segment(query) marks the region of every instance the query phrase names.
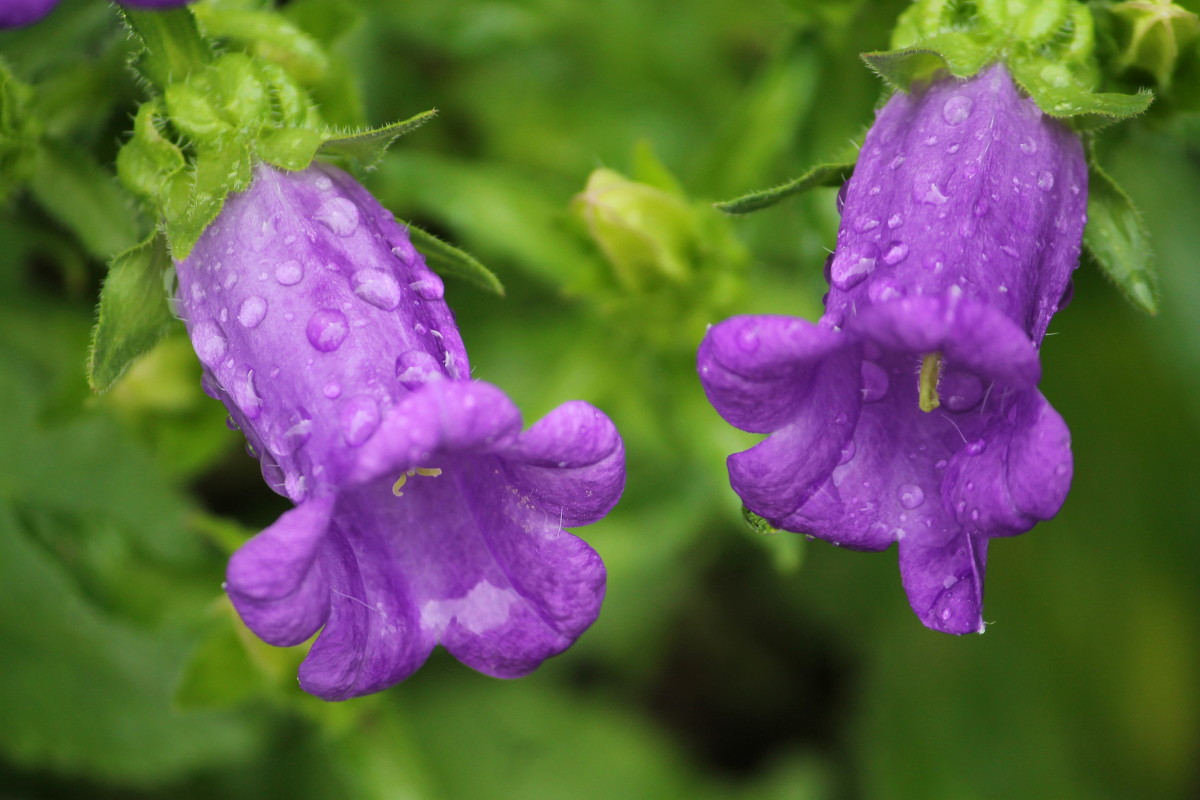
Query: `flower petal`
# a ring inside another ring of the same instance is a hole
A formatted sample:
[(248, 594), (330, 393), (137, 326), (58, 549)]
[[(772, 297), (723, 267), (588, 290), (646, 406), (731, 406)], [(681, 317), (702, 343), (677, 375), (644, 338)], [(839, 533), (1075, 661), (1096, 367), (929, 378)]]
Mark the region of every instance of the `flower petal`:
[(477, 670), (497, 677), (516, 678), (535, 669), (544, 659), (566, 650), (597, 618), (605, 591), (606, 573), (599, 556), (584, 541), (562, 530), (557, 517), (543, 510), (527, 496), (498, 481), (467, 480), (464, 486), (464, 497), (474, 513), (479, 532), (500, 574), (478, 583), (454, 604), (454, 618), (442, 634), (442, 643), (457, 658)]
[(941, 352), (948, 363), (990, 379), (1014, 386), (1033, 386), (1041, 376), (1037, 350), (1023, 330), (1003, 313), (985, 304), (965, 298), (952, 290), (947, 295), (906, 298), (873, 305), (847, 321), (846, 328), (886, 349), (920, 354)]
[(480, 452), (506, 447), (519, 434), (521, 426), (520, 412), (499, 388), (481, 381), (443, 381), (427, 383), (405, 397), (387, 412), (377, 431), (359, 451), (356, 463), (349, 473), (349, 482), (362, 484), (390, 474), (395, 476), (410, 468), (425, 466), (437, 454)]
[(961, 531), (946, 544), (932, 545), (917, 537), (902, 538), (898, 545), (902, 582), (913, 610), (924, 625), (938, 631), (954, 634), (983, 633), (984, 625), (981, 614), (988, 539)]
[(434, 633), (421, 626), (408, 573), (387, 544), (386, 534), (403, 535), (403, 531), (380, 531), (368, 526), (374, 521), (362, 515), (341, 513), (323, 548), (323, 564), (330, 580), (329, 619), (299, 670), (300, 686), (307, 692), (328, 700), (340, 700), (382, 690), (408, 677), (423, 664), (437, 642)]
[(709, 330), (700, 346), (697, 366), (708, 400), (727, 422), (744, 430), (761, 433), (774, 431), (790, 421), (817, 379), (817, 366), (831, 353), (850, 346), (854, 343), (841, 333), (798, 318), (779, 316), (738, 316), (722, 322)]
[(296, 645), (309, 637), (324, 623), (329, 611), (329, 591), (326, 576), (315, 562), (320, 545), (329, 525), (334, 500), (331, 495), (309, 501), (285, 513), (272, 525), (250, 540), (232, 556), (228, 566), (225, 588), (231, 600), (248, 627), (268, 643), (280, 646)]
[(623, 489), (625, 477), (623, 444), (615, 426), (603, 412), (584, 402), (575, 401), (562, 404), (520, 436), (514, 444), (498, 453), (503, 458), (513, 486), (525, 494), (542, 509), (556, 515), (559, 525), (585, 525), (598, 521), (615, 505)]
[(946, 474), (944, 491), (948, 507), (954, 509), (958, 522), (968, 529), (984, 531), (989, 535), (1015, 535), (1030, 529), (1037, 521), (1052, 518), (1064, 502), (1071, 480), (1070, 435), (1063, 420), (1037, 390), (1027, 390), (1010, 399), (1006, 413), (997, 415), (981, 439), (961, 449), (951, 460)]
[(789, 516), (802, 506), (828, 478), (855, 429), (861, 406), (861, 363), (854, 349), (830, 354), (810, 369), (811, 388), (800, 395), (793, 412), (793, 419), (753, 448), (730, 456), (727, 461), (731, 485), (751, 511), (775, 523)]

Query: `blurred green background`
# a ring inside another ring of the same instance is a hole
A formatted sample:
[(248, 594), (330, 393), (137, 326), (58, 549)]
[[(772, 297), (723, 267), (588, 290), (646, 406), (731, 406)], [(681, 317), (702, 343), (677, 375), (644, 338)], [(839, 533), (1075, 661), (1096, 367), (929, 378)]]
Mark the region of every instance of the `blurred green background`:
[[(754, 441), (723, 424), (703, 400), (692, 362), (705, 325), (736, 312), (818, 314), (823, 260), (837, 229), (832, 190), (820, 190), (747, 218), (723, 219), (708, 204), (794, 177), (861, 135), (883, 90), (856, 54), (882, 48), (902, 3), (708, 0), (292, 0), (282, 11), (334, 54), (313, 68), (311, 86), (332, 121), (384, 123), (437, 106), (439, 119), (399, 143), (364, 183), (392, 210), (473, 252), (506, 283), (503, 299), (451, 281), (447, 288), (478, 376), (501, 385), (532, 420), (569, 398), (589, 399), (613, 417), (628, 443), (628, 491), (608, 520), (579, 532), (604, 556), (611, 577), (603, 615), (574, 648), (518, 682), (487, 679), (438, 652), (413, 679), (380, 695), (330, 706), (301, 694), (293, 678), (301, 653), (262, 646), (242, 629), (219, 590), (228, 551), (287, 507), (267, 490), (220, 407), (199, 393), (199, 370), (180, 327), (105, 396), (90, 395), (83, 377), (89, 330), (105, 260), (132, 217), (125, 202), (73, 206), (72, 172), (50, 159), (15, 175), (0, 229), (0, 798), (755, 798), (759, 800), (1200, 797), (1200, 379), (1200, 126), (1155, 116), (1105, 132), (1103, 159), (1145, 212), (1160, 270), (1162, 302), (1157, 318), (1139, 315), (1085, 263), (1070, 308), (1055, 319), (1043, 349), (1044, 391), (1073, 429), (1075, 486), (1059, 518), (991, 549), (985, 635), (954, 639), (922, 628), (901, 592), (894, 552), (868, 555), (749, 530), (725, 478), (723, 456)], [(35, 91), (43, 141), (110, 166), (141, 90), (123, 66), (130, 46), (112, 8), (95, 0), (66, 0), (41, 26), (0, 35), (0, 55)], [(654, 192), (580, 195), (600, 166), (640, 180)], [(623, 202), (655, 222), (661, 241), (603, 231)]]

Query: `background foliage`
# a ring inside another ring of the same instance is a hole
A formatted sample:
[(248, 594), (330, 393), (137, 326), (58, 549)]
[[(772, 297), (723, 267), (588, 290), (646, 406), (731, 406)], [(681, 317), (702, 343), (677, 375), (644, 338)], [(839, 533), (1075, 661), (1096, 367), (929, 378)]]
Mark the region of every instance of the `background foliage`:
[[(1143, 317), (1086, 265), (1077, 273), (1074, 304), (1054, 321), (1044, 349), (1044, 391), (1071, 425), (1076, 459), (1075, 487), (1058, 519), (992, 549), (985, 636), (952, 638), (922, 629), (903, 600), (893, 553), (866, 555), (747, 529), (724, 477), (724, 455), (753, 441), (724, 425), (704, 402), (691, 363), (705, 324), (741, 311), (816, 315), (822, 290), (821, 265), (836, 228), (832, 190), (819, 190), (750, 217), (725, 220), (706, 204), (782, 181), (834, 156), (868, 124), (882, 88), (856, 54), (884, 47), (901, 2), (674, 0), (292, 0), (284, 12), (334, 55), (322, 61), (291, 41), (255, 45), (297, 55), (329, 121), (380, 124), (438, 106), (440, 118), (397, 145), (364, 181), (392, 211), (473, 252), (505, 282), (503, 299), (458, 282), (447, 286), (478, 376), (503, 386), (531, 420), (568, 398), (587, 398), (613, 416), (629, 445), (629, 490), (607, 521), (582, 531), (609, 564), (610, 590), (600, 620), (573, 649), (517, 683), (484, 678), (439, 653), (413, 679), (381, 695), (332, 706), (302, 695), (293, 678), (301, 654), (262, 646), (242, 629), (219, 591), (227, 553), (286, 507), (265, 486), (219, 406), (199, 393), (199, 369), (179, 326), (106, 395), (92, 396), (83, 377), (89, 329), (106, 256), (138, 239), (132, 204), (86, 177), (110, 166), (141, 89), (124, 66), (130, 45), (112, 9), (94, 0), (66, 0), (41, 26), (0, 35), (0, 53), (22, 83), (38, 127), (12, 139), (43, 144), (0, 152), (8, 201), (0, 226), (0, 798), (202, 798), (641, 798), (1182, 798), (1200, 795), (1200, 582), (1200, 315), (1200, 226), (1200, 126), (1153, 116), (1107, 132), (1099, 145), (1107, 164), (1144, 211), (1160, 267), (1161, 314)], [(683, 280), (629, 285), (591, 237), (577, 196), (601, 165), (675, 192), (697, 229), (676, 246), (691, 269)], [(252, 1), (209, 4), (251, 10)]]

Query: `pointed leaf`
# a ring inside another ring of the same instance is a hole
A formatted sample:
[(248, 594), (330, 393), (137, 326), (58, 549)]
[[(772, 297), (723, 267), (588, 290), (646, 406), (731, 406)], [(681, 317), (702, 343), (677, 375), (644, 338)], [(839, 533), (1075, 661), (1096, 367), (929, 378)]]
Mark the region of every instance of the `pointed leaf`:
[(856, 163), (853, 159), (834, 163), (821, 164), (813, 167), (796, 179), (772, 188), (751, 193), (735, 199), (716, 203), (715, 208), (730, 214), (743, 214), (769, 207), (790, 196), (820, 187), (836, 187), (848, 180), (854, 169)]
[(42, 145), (37, 169), (29, 177), (29, 187), (40, 206), (75, 234), (91, 254), (100, 259), (106, 259), (135, 245), (139, 239), (133, 209), (112, 175), (98, 164), (82, 149), (50, 143)]
[(88, 380), (94, 391), (103, 391), (109, 388), (135, 359), (150, 349), (169, 329), (173, 322), (164, 287), (164, 271), (172, 265), (163, 237), (157, 235), (145, 242), (116, 256), (113, 260), (102, 288), (96, 325), (94, 330), (88, 368)]
[(1150, 314), (1157, 312), (1156, 281), (1152, 268), (1148, 233), (1139, 213), (1128, 196), (1109, 176), (1093, 162), (1089, 172), (1088, 221), (1084, 233), (1084, 244), (1102, 270), (1125, 294), (1134, 305)]
[(354, 161), (363, 168), (370, 168), (376, 164), (390, 145), (398, 138), (420, 127), (437, 115), (436, 109), (430, 109), (406, 120), (378, 128), (340, 137), (328, 138), (320, 147), (320, 154), (330, 156), (340, 156)]
[(414, 225), (408, 224), (408, 231), (413, 244), (424, 256), (429, 267), (440, 274), (449, 275), (460, 278), (487, 292), (503, 296), (504, 290), (503, 285), (493, 272), (468, 253), (421, 229)]

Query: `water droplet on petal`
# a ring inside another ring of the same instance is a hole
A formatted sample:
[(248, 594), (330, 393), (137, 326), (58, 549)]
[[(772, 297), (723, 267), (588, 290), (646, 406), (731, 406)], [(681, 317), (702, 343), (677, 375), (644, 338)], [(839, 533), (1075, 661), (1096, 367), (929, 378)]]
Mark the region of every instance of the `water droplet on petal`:
[(386, 311), (390, 311), (398, 307), (401, 297), (401, 292), (399, 284), (391, 274), (383, 270), (375, 269), (364, 269), (356, 272), (352, 275), (351, 281), (353, 290), (357, 296), (374, 306)]
[(927, 269), (935, 273), (939, 273), (944, 270), (945, 266), (944, 259), (944, 254), (940, 251), (934, 250), (926, 253), (922, 258), (922, 265)]
[(1022, 153), (1029, 155), (1036, 153), (1038, 148), (1036, 142), (1031, 138), (1026, 138), (1020, 143), (1019, 147)]
[(227, 341), (216, 323), (210, 320), (206, 320), (196, 325), (189, 334), (194, 349), (201, 362), (210, 368), (215, 366), (227, 351)]
[(889, 167), (890, 169), (895, 170), (904, 164), (906, 159), (904, 155), (898, 155), (890, 162)]
[(965, 449), (968, 455), (977, 455), (985, 451), (987, 446), (986, 440), (980, 439), (970, 442)]
[(353, 447), (359, 446), (366, 442), (373, 434), (380, 424), (380, 412), (377, 404), (371, 396), (360, 395), (349, 399), (344, 404), (340, 412), (341, 429), (346, 442)]
[(328, 176), (319, 173), (314, 180), (314, 184), (318, 190), (325, 191), (332, 187), (332, 182)]
[(939, 459), (934, 465), (935, 469), (939, 471), (945, 469), (948, 464), (948, 461), (944, 459)]
[(956, 154), (960, 148), (959, 144), (955, 143), (950, 145), (946, 148), (946, 152), (951, 155)]
[(972, 373), (953, 370), (948, 370), (943, 373), (939, 386), (939, 393), (942, 404), (951, 412), (962, 412), (970, 409), (978, 405), (984, 394), (984, 387), (981, 379)]
[(866, 242), (858, 242), (837, 252), (831, 270), (832, 283), (840, 289), (847, 290), (858, 284), (874, 271), (879, 254), (879, 248), (874, 243)]
[(893, 265), (897, 264), (905, 259), (909, 252), (909, 248), (904, 242), (895, 241), (885, 245), (885, 252), (883, 258), (884, 263), (888, 265)]
[(983, 217), (989, 212), (989, 204), (986, 198), (981, 198), (974, 204), (973, 212), (976, 217)]
[(846, 444), (841, 451), (838, 463), (839, 466), (847, 464), (854, 458), (856, 451), (856, 446), (854, 440), (850, 439)]
[(1049, 191), (1054, 187), (1055, 181), (1054, 175), (1048, 171), (1041, 171), (1038, 175), (1036, 183), (1037, 187), (1044, 191)]
[(334, 309), (320, 309), (311, 316), (306, 327), (306, 335), (311, 345), (320, 352), (330, 352), (336, 350), (346, 338), (349, 328), (346, 317), (341, 311)]
[(928, 175), (922, 175), (917, 177), (914, 183), (914, 195), (917, 200), (923, 203), (933, 205), (943, 205), (947, 203), (949, 198), (941, 189), (935, 180)]
[(890, 229), (894, 229), (900, 226), (903, 222), (903, 218), (901, 214), (895, 212), (887, 221), (887, 227)]
[(323, 393), (326, 398), (335, 399), (341, 395), (342, 389), (339, 383), (335, 382), (330, 382), (325, 385), (323, 389)]
[(868, 296), (872, 303), (882, 303), (901, 298), (904, 296), (906, 291), (903, 285), (895, 281), (885, 278), (878, 278), (873, 280), (868, 289)]
[(292, 419), (292, 423), (284, 433), (280, 445), (280, 454), (285, 455), (293, 453), (305, 444), (310, 439), (313, 426), (312, 420), (304, 409), (300, 409)]
[(746, 353), (752, 353), (757, 351), (760, 345), (759, 332), (757, 327), (744, 327), (739, 332), (737, 338), (739, 349)]
[(947, 100), (943, 106), (942, 111), (942, 116), (945, 122), (950, 125), (957, 125), (962, 123), (970, 116), (973, 106), (973, 99), (964, 95), (955, 95)]
[(297, 284), (302, 280), (304, 273), (303, 266), (297, 261), (293, 260), (289, 260), (278, 265), (275, 270), (275, 275), (276, 279), (281, 285), (290, 286)]
[(335, 234), (342, 237), (350, 236), (357, 230), (359, 223), (359, 212), (357, 206), (349, 199), (342, 197), (334, 197), (324, 201), (313, 216)]
[(863, 401), (869, 403), (881, 400), (888, 391), (889, 381), (886, 371), (875, 362), (863, 360), (861, 368)]
[(225, 422), (227, 427), (231, 430), (236, 431), (240, 431), (240, 427), (231, 415), (227, 415)]
[(913, 484), (907, 484), (900, 487), (899, 494), (899, 500), (900, 504), (903, 508), (911, 510), (919, 507), (925, 502), (925, 494), (923, 490), (920, 486)]
[(410, 283), (410, 288), (414, 290), (422, 299), (429, 301), (434, 301), (442, 299), (444, 292), (444, 286), (440, 278), (432, 273), (428, 273), (419, 280)]
[(879, 226), (879, 220), (868, 216), (862, 216), (857, 219), (854, 226), (856, 231), (861, 232), (867, 232)]
[(428, 382), (444, 378), (441, 361), (424, 350), (414, 349), (406, 352), (397, 358), (395, 366), (396, 378), (405, 388), (413, 390)]
[(237, 318), (240, 324), (248, 328), (253, 328), (260, 324), (267, 314), (267, 302), (260, 296), (249, 296), (243, 300), (237, 313)]

